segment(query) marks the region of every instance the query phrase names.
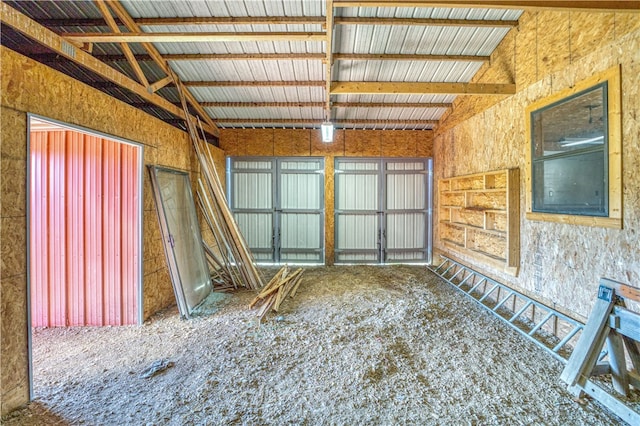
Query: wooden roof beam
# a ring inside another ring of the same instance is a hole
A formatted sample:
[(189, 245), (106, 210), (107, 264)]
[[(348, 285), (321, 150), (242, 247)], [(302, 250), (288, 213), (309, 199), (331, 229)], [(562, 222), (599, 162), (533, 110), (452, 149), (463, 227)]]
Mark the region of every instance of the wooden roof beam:
[(341, 61), (349, 60), (358, 61), (380, 60), (381, 61), (460, 61), (483, 62), (489, 62), (491, 56), (459, 55), (436, 55), (426, 54), (422, 55), (418, 54), (363, 54), (341, 53), (337, 53), (333, 55), (334, 60)]
[(182, 32), (178, 33), (168, 32), (155, 33), (135, 32), (128, 33), (65, 33), (61, 35), (70, 42), (89, 43), (147, 43), (160, 42), (164, 43), (185, 42), (244, 42), (251, 41), (255, 42), (266, 41), (325, 41), (327, 35), (322, 32)]
[(423, 18), (389, 18), (367, 17), (335, 17), (335, 25), (378, 25), (382, 26), (386, 25), (409, 26), (444, 26), (467, 27), (506, 27), (510, 28), (518, 26), (518, 20), (490, 20), (468, 19), (445, 19)]
[(369, 103), (349, 102), (334, 102), (333, 105), (334, 108), (426, 108), (424, 109), (433, 108), (451, 108), (453, 105), (450, 103), (415, 103), (417, 102), (409, 103), (395, 103), (373, 102)]
[(467, 95), (511, 95), (516, 93), (516, 84), (510, 84), (467, 83), (442, 83), (420, 82), (339, 82), (337, 81), (332, 83), (331, 94), (444, 94)]
[(344, 0), (336, 0), (333, 6), (342, 8), (349, 7), (434, 7), (487, 8), (514, 9), (530, 10), (535, 9), (558, 10), (597, 11), (611, 11), (615, 12), (630, 11), (636, 11), (640, 10), (640, 1), (622, 1), (558, 0), (467, 0), (442, 1), (420, 0), (397, 1), (389, 0), (385, 1), (377, 0), (359, 0), (354, 1)]
[(182, 83), (187, 87), (234, 87), (257, 86), (272, 87), (295, 86), (302, 86), (325, 87), (325, 80), (320, 80), (318, 81), (186, 81)]
[[(168, 61), (205, 61), (228, 60), (326, 60), (326, 54), (322, 53), (296, 53), (274, 54), (166, 54), (162, 57)], [(352, 60), (408, 61), (469, 61), (488, 62), (491, 56), (460, 55), (404, 54), (365, 54), (343, 53), (334, 53), (332, 56), (333, 61)], [(126, 56), (110, 54), (111, 55), (95, 55), (95, 57), (105, 62), (115, 62), (128, 60)], [(135, 59), (139, 62), (146, 61), (153, 61), (152, 57), (148, 55), (135, 55)]]
[[(311, 107), (320, 108), (324, 106), (324, 102), (199, 102), (203, 107), (220, 108), (300, 108)], [(453, 104), (449, 103), (372, 103), (349, 102), (336, 102), (332, 103), (332, 108), (426, 108), (451, 108)]]
[[(310, 124), (318, 127), (322, 124), (324, 120), (312, 119), (283, 119), (275, 118), (271, 119), (267, 118), (253, 118), (245, 119), (239, 118), (227, 119), (221, 118), (217, 120), (222, 124), (269, 124), (273, 123), (284, 124)], [(355, 124), (371, 124), (383, 126), (392, 124), (397, 125), (418, 125), (422, 124), (429, 125), (436, 125), (440, 122), (437, 120), (388, 120), (366, 119), (343, 119), (345, 120), (335, 119), (331, 121), (336, 125)]]
[(325, 60), (325, 118), (328, 122), (331, 118), (331, 89), (332, 75), (333, 59), (332, 55), (333, 45), (334, 16), (333, 5), (333, 0), (326, 0), (326, 20), (325, 29), (326, 33), (325, 50), (326, 57)]
[[(314, 17), (295, 17), (270, 17), (179, 17), (157, 18), (134, 18), (133, 22), (140, 26), (211, 25), (326, 25), (326, 18), (322, 16)], [(518, 25), (518, 21), (508, 20), (445, 19), (425, 18), (388, 18), (366, 17), (334, 17), (334, 25), (396, 25), (419, 26), (462, 26), (485, 27), (513, 27)], [(42, 25), (55, 28), (74, 27), (100, 27), (105, 26), (104, 20), (99, 19), (82, 18), (84, 19), (43, 19), (39, 21)], [(124, 25), (121, 20), (116, 19), (117, 25)]]
[(325, 104), (322, 102), (199, 102), (203, 107), (220, 108), (300, 108), (311, 107), (322, 108)]
[[(57, 54), (82, 66), (118, 86), (131, 91), (150, 103), (167, 111), (179, 117), (184, 118), (184, 111), (164, 98), (154, 93), (149, 93), (146, 87), (137, 82), (87, 53), (70, 45), (60, 36), (21, 13), (4, 2), (0, 2), (0, 18), (1, 22), (50, 49)], [(203, 128), (212, 135), (218, 135), (218, 129), (207, 124)]]

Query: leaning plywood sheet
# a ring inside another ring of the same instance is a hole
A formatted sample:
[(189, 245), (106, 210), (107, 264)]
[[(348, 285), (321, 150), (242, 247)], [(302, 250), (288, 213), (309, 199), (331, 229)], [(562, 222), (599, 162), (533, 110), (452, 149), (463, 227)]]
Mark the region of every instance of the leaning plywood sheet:
[(153, 166), (150, 169), (160, 226), (163, 238), (165, 252), (173, 286), (180, 313), (182, 317), (188, 318), (195, 307), (211, 293), (211, 280), (202, 247), (202, 239), (199, 227), (188, 173), (168, 168)]

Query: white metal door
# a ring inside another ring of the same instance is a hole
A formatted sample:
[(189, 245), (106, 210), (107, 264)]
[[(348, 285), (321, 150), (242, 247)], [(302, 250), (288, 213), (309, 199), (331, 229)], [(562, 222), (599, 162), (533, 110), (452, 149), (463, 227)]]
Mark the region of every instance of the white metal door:
[(324, 263), (324, 160), (320, 158), (279, 158), (265, 157), (255, 158), (239, 157), (228, 159), (228, 196), (232, 212), (256, 260), (265, 263), (279, 262), (298, 263)]
[(335, 164), (335, 263), (389, 263), (430, 262), (431, 256), (432, 159), (384, 159), (338, 158)]

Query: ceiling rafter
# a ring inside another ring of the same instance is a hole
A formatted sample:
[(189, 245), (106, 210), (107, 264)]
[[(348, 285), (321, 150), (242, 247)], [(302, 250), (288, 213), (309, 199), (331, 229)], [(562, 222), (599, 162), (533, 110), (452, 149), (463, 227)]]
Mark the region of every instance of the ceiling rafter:
[(267, 108), (271, 107), (292, 108), (319, 107), (324, 107), (324, 102), (200, 102), (203, 107), (230, 108)]
[(365, 25), (398, 26), (432, 26), (479, 27), (494, 27), (499, 28), (506, 27), (510, 28), (518, 25), (518, 21), (510, 20), (489, 20), (467, 19), (446, 19), (424, 18), (390, 18), (368, 17), (335, 17), (335, 25)]
[[(285, 108), (294, 108), (315, 107), (319, 108), (324, 106), (324, 102), (211, 102), (201, 101), (200, 103), (203, 107), (220, 108), (276, 108), (280, 107)], [(411, 103), (390, 103), (378, 102), (374, 103), (348, 102), (332, 102), (332, 108), (422, 108), (426, 109), (431, 108), (448, 108), (452, 107), (452, 103), (419, 103), (415, 102)]]
[(366, 54), (344, 53), (335, 53), (333, 56), (334, 60), (339, 61), (353, 60), (354, 61), (368, 61), (372, 60), (393, 61), (456, 61), (489, 62), (491, 56), (461, 55), (454, 55), (414, 54)]
[[(168, 61), (203, 61), (236, 60), (326, 60), (326, 54), (322, 53), (288, 53), (266, 54), (255, 54), (250, 53), (246, 54), (164, 54), (163, 58)], [(461, 55), (408, 54), (366, 54), (344, 53), (333, 53), (332, 57), (333, 61), (356, 60), (404, 61), (467, 61), (488, 62), (491, 56)], [(118, 62), (128, 60), (125, 55), (110, 54), (108, 55), (95, 55), (95, 57), (105, 62)], [(152, 57), (148, 55), (135, 55), (135, 59), (139, 62), (149, 61), (153, 61)]]
[[(91, 55), (66, 43), (64, 39), (45, 27), (3, 2), (0, 2), (0, 18), (1, 22), (53, 51), (57, 54), (95, 73), (113, 84), (133, 92), (153, 105), (161, 108), (178, 117), (185, 118), (183, 110), (157, 94), (149, 92), (146, 87), (95, 58)], [(206, 123), (203, 127), (206, 131), (216, 136), (219, 134), (217, 127)]]
[(415, 82), (342, 82), (335, 81), (332, 84), (331, 94), (439, 94), (476, 95), (511, 95), (516, 93), (516, 84), (466, 83)]
[(182, 42), (236, 42), (259, 41), (325, 41), (327, 35), (322, 32), (178, 32), (166, 32), (152, 33), (140, 32), (139, 30), (135, 32), (125, 33), (64, 33), (63, 37), (70, 41), (84, 43), (144, 43), (161, 42), (165, 43)]
[(325, 87), (325, 80), (311, 81), (299, 81), (295, 80), (293, 81), (186, 81), (182, 83), (188, 87), (231, 87), (235, 86), (239, 87), (250, 86), (278, 87), (285, 86), (302, 86)]
[(456, 0), (452, 1), (412, 0), (388, 0), (384, 1), (378, 0), (359, 0), (354, 1), (346, 0), (336, 0), (334, 4), (335, 8), (368, 7), (435, 7), (490, 8), (513, 9), (522, 9), (529, 10), (534, 9), (608, 11), (636, 11), (640, 10), (640, 1), (614, 1), (568, 0)]
[[(324, 25), (327, 18), (322, 16), (314, 17), (279, 17), (176, 17), (154, 18), (135, 18), (134, 22), (141, 26), (205, 25), (306, 25)], [(395, 25), (418, 26), (503, 27), (514, 27), (518, 25), (518, 21), (510, 20), (447, 19), (423, 18), (390, 18), (368, 17), (334, 17), (334, 25)], [(101, 19), (44, 19), (39, 22), (48, 27), (60, 28), (67, 27), (99, 27), (105, 25)], [(117, 24), (121, 25), (121, 21), (117, 20)]]
[[(240, 118), (226, 119), (222, 118), (218, 120), (222, 125), (227, 124), (269, 124), (273, 123), (284, 124), (292, 124), (313, 125), (319, 127), (323, 122), (323, 120), (314, 119), (266, 118), (256, 118), (244, 119)], [(437, 125), (439, 120), (405, 120), (401, 119), (397, 120), (358, 119), (335, 119), (331, 122), (338, 125), (353, 124), (363, 124), (380, 125), (380, 127), (387, 126), (392, 124), (397, 125)]]
[[(183, 85), (179, 77), (173, 71), (167, 62), (158, 51), (153, 44), (144, 42), (142, 45), (149, 55), (154, 58), (154, 62), (163, 70), (168, 77), (170, 77), (174, 84)], [(108, 2), (111, 8), (125, 25), (129, 31), (139, 31), (141, 30), (118, 0), (113, 0)], [(217, 127), (211, 118), (198, 102), (190, 91), (186, 89), (182, 91), (188, 101), (206, 124), (217, 131)], [(166, 81), (165, 85), (169, 83), (166, 78), (161, 81)]]
[(328, 121), (331, 119), (331, 87), (332, 75), (333, 59), (332, 55), (333, 45), (334, 16), (333, 11), (333, 0), (326, 0), (326, 20), (325, 29), (326, 33), (325, 50), (326, 55), (325, 64), (325, 120)]
[(452, 108), (453, 104), (451, 103), (439, 103), (431, 102), (427, 103), (409, 102), (404, 103), (402, 102), (396, 103), (374, 102), (365, 103), (357, 102), (333, 102), (333, 108), (422, 108), (426, 109), (433, 108)]

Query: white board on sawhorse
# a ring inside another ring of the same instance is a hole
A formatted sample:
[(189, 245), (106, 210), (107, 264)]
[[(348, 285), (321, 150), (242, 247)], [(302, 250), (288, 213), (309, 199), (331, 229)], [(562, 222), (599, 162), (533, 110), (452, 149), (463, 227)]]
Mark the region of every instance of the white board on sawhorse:
[[(599, 286), (598, 297), (578, 342), (561, 375), (561, 379), (569, 385), (568, 389), (574, 395), (580, 397), (584, 392), (597, 400), (628, 423), (634, 425), (640, 425), (640, 413), (634, 410), (614, 395), (595, 383), (589, 378), (610, 373), (613, 386), (616, 392), (625, 396), (629, 394), (630, 386), (640, 389), (640, 323), (640, 314), (626, 309), (625, 299), (640, 302), (640, 289), (608, 279), (602, 278)], [(607, 345), (608, 361), (598, 362), (605, 343)], [(632, 364), (632, 370), (627, 369), (625, 347)]]

